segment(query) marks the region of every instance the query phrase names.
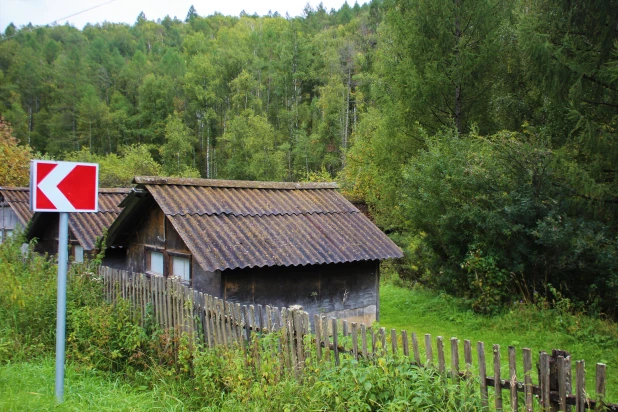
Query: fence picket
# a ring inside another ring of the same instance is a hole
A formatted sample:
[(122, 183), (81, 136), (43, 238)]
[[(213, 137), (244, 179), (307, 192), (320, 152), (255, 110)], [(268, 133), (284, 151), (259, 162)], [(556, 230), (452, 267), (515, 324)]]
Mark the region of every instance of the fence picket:
[(487, 386), (486, 363), (485, 350), (483, 342), (479, 341), (477, 344), (477, 350), (479, 366), (479, 377), (480, 383), (481, 401), (482, 407), (487, 408), (488, 406), (488, 390)]
[(494, 385), (495, 401), (495, 405), (496, 411), (502, 411), (503, 406), (502, 397), (501, 385), (500, 364), (500, 345), (494, 344), (493, 347), (493, 355), (494, 377)]
[(556, 360), (557, 368), (558, 381), (559, 401), (559, 410), (565, 412), (567, 411), (566, 380), (565, 357), (561, 355), (559, 355)]
[(596, 405), (595, 410), (600, 411), (604, 409), (604, 405), (606, 388), (606, 365), (601, 363), (597, 363), (596, 366)]
[(524, 389), (525, 405), (526, 411), (533, 411), (533, 386), (531, 372), (532, 374), (532, 361), (531, 350), (528, 348), (524, 348), (523, 351), (524, 373)]
[(540, 374), (539, 378), (541, 390), (541, 409), (545, 412), (549, 412), (551, 407), (550, 398), (550, 378), (549, 359), (549, 355), (545, 352), (541, 352), (539, 360), (539, 366)]
[(333, 341), (334, 353), (335, 365), (339, 367), (340, 361), (339, 354), (338, 341), (337, 320), (338, 319), (332, 318), (331, 320), (332, 324)]
[(585, 385), (585, 362), (582, 360), (576, 362), (576, 412), (584, 412), (586, 408)]
[(467, 379), (468, 378), (472, 376), (472, 350), (471, 341), (469, 340), (464, 340), (464, 359), (466, 370), (465, 374), (466, 374)]
[(517, 379), (516, 366), (516, 350), (514, 346), (508, 346), (509, 362), (509, 370), (510, 392), (510, 402), (512, 411), (517, 411), (518, 409)]
[(412, 343), (415, 363), (420, 367), (422, 365), (420, 357), (420, 353), (417, 335), (414, 331), (412, 334)]
[(323, 340), (325, 348), (325, 355), (324, 357), (327, 361), (330, 360), (330, 345), (329, 338), (327, 318), (323, 315), (321, 319), (322, 323), (322, 326)]
[(320, 318), (318, 314), (314, 314), (314, 324), (315, 336), (316, 354), (316, 358), (317, 362), (320, 362), (322, 358), (322, 340), (321, 325)]
[(397, 357), (398, 351), (397, 345), (398, 346), (397, 332), (395, 329), (391, 329), (391, 343), (392, 355)]
[(437, 340), (438, 362), (438, 369), (441, 374), (445, 373), (445, 357), (444, 352), (443, 337), (438, 335)]
[(459, 383), (459, 364), (458, 339), (455, 337), (451, 337), (451, 374), (452, 374), (451, 378), (454, 383)]
[(363, 322), (360, 326), (361, 342), (361, 347), (363, 359), (367, 359), (368, 357), (367, 333), (366, 329), (366, 326)]
[(433, 353), (431, 335), (429, 334), (425, 334), (425, 343), (426, 361), (426, 365), (429, 366), (433, 366)]
[(402, 346), (403, 354), (406, 359), (409, 359), (409, 354), (410, 356), (409, 350), (408, 337), (406, 329), (401, 331), (402, 337)]
[(355, 360), (358, 360), (358, 327), (357, 322), (353, 322), (351, 323), (352, 343), (352, 353), (354, 357)]

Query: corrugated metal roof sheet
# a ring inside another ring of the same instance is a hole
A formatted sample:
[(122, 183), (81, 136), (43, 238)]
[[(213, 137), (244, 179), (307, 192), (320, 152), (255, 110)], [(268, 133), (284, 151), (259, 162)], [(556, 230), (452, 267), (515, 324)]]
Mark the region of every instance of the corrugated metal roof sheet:
[(251, 182), (248, 188), (240, 187), (237, 181), (233, 185), (210, 180), (191, 179), (193, 185), (179, 179), (159, 181), (135, 179), (148, 190), (183, 239), (202, 268), (209, 271), (251, 267), (282, 266), (334, 263), (402, 257), (402, 251), (354, 206), (335, 190), (333, 184), (300, 187), (274, 183)]
[(194, 214), (203, 215), (228, 214), (236, 216), (293, 215), (321, 213), (327, 213), (358, 212), (358, 209), (337, 192), (333, 190), (316, 189), (310, 190), (247, 189), (235, 188), (180, 186), (174, 185), (148, 185), (149, 190), (166, 215), (177, 215)]
[(22, 225), (26, 227), (33, 215), (33, 213), (30, 209), (29, 199), (30, 195), (30, 188), (14, 187), (1, 187), (0, 191), (5, 200), (16, 214)]
[(248, 216), (220, 215), (177, 215), (168, 217), (185, 242), (202, 268), (208, 271), (250, 267), (279, 266), (292, 266), (313, 264), (336, 263), (401, 257), (401, 251), (393, 242), (360, 213), (342, 213), (338, 214), (323, 214)]
[(69, 227), (75, 237), (85, 250), (91, 250), (95, 248), (96, 239), (102, 235), (104, 230), (110, 227), (122, 210), (118, 205), (123, 201), (131, 189), (99, 189), (98, 204), (98, 213), (71, 213), (69, 216)]

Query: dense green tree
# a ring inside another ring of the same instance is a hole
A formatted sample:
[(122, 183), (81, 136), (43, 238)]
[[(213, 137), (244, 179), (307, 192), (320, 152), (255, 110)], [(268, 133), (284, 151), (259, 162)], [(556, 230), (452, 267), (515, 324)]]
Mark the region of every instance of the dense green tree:
[(161, 146), (160, 150), (163, 163), (163, 171), (168, 175), (174, 175), (178, 176), (192, 174), (194, 169), (195, 161), (194, 145), (197, 143), (197, 139), (182, 121), (178, 113), (176, 111), (168, 117), (165, 128), (165, 144)]

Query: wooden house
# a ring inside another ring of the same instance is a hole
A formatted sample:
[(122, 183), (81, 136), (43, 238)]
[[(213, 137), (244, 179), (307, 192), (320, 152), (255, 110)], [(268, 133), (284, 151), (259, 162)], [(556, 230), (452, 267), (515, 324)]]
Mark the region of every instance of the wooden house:
[(0, 187), (0, 243), (11, 237), (16, 230), (25, 230), (32, 217), (32, 213), (30, 209), (29, 200), (30, 189), (17, 187)]
[[(121, 212), (120, 204), (128, 194), (131, 189), (123, 188), (99, 189), (98, 200), (98, 213), (69, 213), (69, 258), (78, 263), (83, 262), (85, 256), (92, 258), (98, 251), (97, 242)], [(59, 213), (47, 212), (35, 212), (27, 233), (27, 239), (38, 238), (35, 250), (39, 253), (57, 254), (58, 247)], [(125, 251), (114, 248), (107, 248), (105, 253), (104, 264), (113, 268), (124, 267), (125, 257)]]
[(158, 276), (176, 276), (196, 289), (231, 302), (279, 306), (301, 305), (311, 314), (321, 314), (371, 323), (379, 317), (379, 260), (402, 257), (402, 251), (383, 233), (338, 192), (335, 183), (287, 183), (144, 177), (135, 177), (136, 186), (121, 205), (124, 209), (110, 228), (108, 238), (109, 245), (126, 249), (126, 270)]

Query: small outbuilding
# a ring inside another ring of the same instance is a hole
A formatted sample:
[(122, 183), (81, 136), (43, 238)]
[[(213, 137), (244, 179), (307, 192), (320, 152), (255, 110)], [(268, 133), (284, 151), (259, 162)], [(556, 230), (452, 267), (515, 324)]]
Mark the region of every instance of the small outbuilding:
[[(99, 189), (98, 198), (98, 213), (69, 213), (69, 256), (73, 261), (78, 263), (83, 262), (85, 256), (92, 258), (99, 250), (101, 245), (97, 244), (107, 230), (119, 215), (122, 209), (119, 205), (129, 193), (130, 189), (126, 188), (114, 188), (110, 189)], [(39, 239), (34, 250), (39, 253), (56, 254), (58, 250), (59, 213), (47, 212), (35, 212), (26, 235), (29, 240), (35, 238)], [(107, 266), (118, 268), (124, 267), (126, 251), (107, 248), (103, 262)]]
[(144, 177), (135, 177), (136, 186), (122, 204), (123, 210), (109, 229), (108, 245), (126, 250), (126, 269), (155, 276), (175, 276), (196, 289), (231, 302), (279, 306), (301, 305), (311, 314), (320, 314), (369, 323), (379, 318), (379, 262), (384, 259), (402, 257), (402, 251), (354, 206), (339, 193), (335, 183), (290, 183)]
[(17, 187), (0, 187), (0, 244), (12, 236), (15, 230), (25, 230), (32, 217), (33, 213), (30, 209), (29, 200), (29, 196), (30, 192), (29, 188)]

